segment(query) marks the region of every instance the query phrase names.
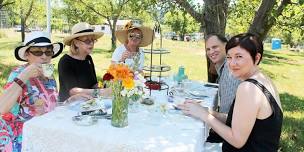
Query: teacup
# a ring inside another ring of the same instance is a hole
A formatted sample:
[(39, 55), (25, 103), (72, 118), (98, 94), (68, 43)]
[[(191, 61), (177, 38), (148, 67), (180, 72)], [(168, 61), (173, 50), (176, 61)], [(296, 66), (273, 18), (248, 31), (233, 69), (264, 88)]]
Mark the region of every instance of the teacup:
[(42, 64), (43, 75), (46, 77), (51, 77), (53, 75), (54, 69), (54, 64)]

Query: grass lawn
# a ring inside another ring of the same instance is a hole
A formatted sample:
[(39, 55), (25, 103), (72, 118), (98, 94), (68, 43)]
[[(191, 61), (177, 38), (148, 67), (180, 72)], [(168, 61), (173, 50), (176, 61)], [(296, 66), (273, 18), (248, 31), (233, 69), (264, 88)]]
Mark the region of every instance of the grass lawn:
[[(266, 50), (263, 57), (263, 60), (260, 66), (263, 72), (270, 76), (276, 85), (280, 93), (280, 96), (284, 111), (284, 116), (283, 129), (281, 137), (280, 151), (287, 152), (304, 152), (304, 96), (303, 92), (304, 80), (304, 53), (291, 52), (284, 49), (277, 51), (269, 51), (269, 44), (266, 44)], [(163, 47), (169, 49), (171, 53), (162, 56), (163, 63), (171, 66), (172, 70), (163, 74), (170, 75), (176, 73), (179, 66), (183, 65), (186, 69), (186, 73), (190, 79), (205, 81), (207, 80), (206, 67), (206, 62), (204, 50), (204, 45), (202, 41), (198, 42), (181, 42), (179, 41), (163, 40)], [(20, 33), (16, 33), (11, 30), (2, 30), (3, 33), (6, 33), (6, 37), (0, 39), (0, 86), (2, 87), (5, 83), (9, 73), (12, 67), (22, 64), (22, 62), (16, 61), (14, 57), (14, 48), (20, 44)], [(93, 55), (93, 59), (95, 63), (97, 73), (100, 79), (110, 63), (111, 56), (110, 47), (110, 36), (104, 36), (96, 43)], [(52, 38), (56, 41), (62, 41), (63, 34), (54, 34)], [(159, 59), (156, 54), (153, 58), (153, 63), (157, 64)], [(146, 55), (146, 64), (148, 65), (150, 59), (149, 55)], [(54, 65), (58, 63), (59, 57), (53, 60)], [(154, 45), (159, 47), (159, 40), (157, 40)], [(63, 54), (67, 52), (68, 48), (67, 46)], [(58, 81), (58, 74), (56, 73), (56, 77)], [(0, 87), (0, 93), (3, 91)]]

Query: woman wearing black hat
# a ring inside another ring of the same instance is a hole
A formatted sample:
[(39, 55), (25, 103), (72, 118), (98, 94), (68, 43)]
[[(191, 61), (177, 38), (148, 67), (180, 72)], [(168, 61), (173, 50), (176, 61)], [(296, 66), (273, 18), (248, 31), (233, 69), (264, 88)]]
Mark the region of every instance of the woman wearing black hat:
[(62, 51), (63, 47), (63, 43), (51, 43), (47, 33), (41, 32), (32, 32), (25, 37), (24, 45), (20, 46), (15, 49), (15, 56), (17, 60), (28, 62), (25, 64), (17, 67), (13, 69), (9, 76), (7, 84), (4, 87), (5, 90), (0, 97), (0, 112), (1, 116), (0, 121), (0, 127), (1, 131), (0, 138), (0, 147), (4, 148), (4, 151), (21, 151), (22, 127), (24, 122), (35, 116), (43, 114), (52, 110), (55, 108), (58, 95), (56, 83), (51, 71), (42, 69), (43, 64), (48, 65), (52, 68), (51, 61), (51, 59), (57, 57)]

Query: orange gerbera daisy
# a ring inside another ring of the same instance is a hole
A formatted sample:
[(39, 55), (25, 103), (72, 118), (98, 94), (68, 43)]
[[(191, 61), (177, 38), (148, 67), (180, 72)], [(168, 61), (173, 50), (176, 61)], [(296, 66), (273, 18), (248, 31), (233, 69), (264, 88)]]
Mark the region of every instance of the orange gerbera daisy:
[(114, 80), (123, 80), (129, 78), (133, 78), (133, 74), (129, 68), (125, 65), (121, 64), (113, 64), (115, 65), (111, 65), (108, 71), (108, 73), (110, 73), (114, 78)]

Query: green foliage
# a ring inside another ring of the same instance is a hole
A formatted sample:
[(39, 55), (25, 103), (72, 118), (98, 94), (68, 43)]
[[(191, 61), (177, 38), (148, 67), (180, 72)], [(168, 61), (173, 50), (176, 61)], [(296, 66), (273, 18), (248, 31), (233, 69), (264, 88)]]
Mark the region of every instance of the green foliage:
[(169, 12), (165, 14), (165, 24), (169, 26), (170, 26), (172, 31), (182, 36), (182, 38), (185, 34), (199, 31), (200, 24), (195, 21), (191, 16), (184, 11), (176, 10), (178, 11)]
[(254, 12), (258, 9), (260, 2), (260, 0), (250, 0), (252, 1), (244, 0), (235, 0), (237, 1), (232, 1), (229, 7), (229, 11), (227, 20), (226, 31), (229, 35), (235, 35), (241, 33), (243, 33), (247, 31), (252, 21), (254, 16)]
[[(32, 8), (30, 6), (30, 5), (33, 0), (19, 0), (17, 1), (16, 1), (12, 4), (7, 6), (9, 15), (9, 19), (11, 23), (16, 24), (21, 24), (21, 18), (27, 19), (26, 20), (25, 27), (27, 28), (37, 26), (44, 26), (45, 24), (45, 1), (39, 0), (34, 0), (34, 3)], [(31, 12), (30, 14), (26, 14), (28, 13), (31, 8), (32, 9)]]
[[(277, 21), (268, 34), (268, 37), (274, 37), (281, 38), (285, 44), (289, 44), (292, 46), (298, 44), (303, 44), (304, 38), (304, 4), (299, 2), (300, 3), (295, 3), (287, 6), (284, 10), (281, 16), (275, 19)], [(254, 16), (254, 12), (258, 9), (261, 3), (261, 0), (254, 0), (250, 1), (244, 0), (235, 0), (237, 1), (232, 1), (229, 7), (229, 12), (227, 21), (226, 32), (230, 35), (234, 35), (240, 33), (247, 32), (248, 29), (252, 21)], [(279, 2), (272, 11), (272, 15), (274, 15), (278, 6)]]
[(278, 37), (282, 38), (284, 43), (291, 45), (289, 46), (300, 45), (304, 45), (304, 11), (303, 13), (304, 8), (304, 4), (294, 4), (292, 5), (288, 5), (282, 15), (277, 20), (277, 24), (274, 26), (269, 35), (273, 37)]
[[(64, 4), (64, 7), (60, 9), (57, 10), (56, 15), (60, 16), (60, 12), (61, 13), (64, 15), (60, 17), (63, 18), (68, 21), (69, 26), (71, 26), (79, 22), (86, 22), (90, 24), (102, 24), (104, 20), (103, 18), (99, 16), (91, 10), (79, 2), (75, 2), (75, 0), (63, 0)], [(99, 10), (106, 4), (100, 5), (95, 4), (96, 2), (90, 2), (89, 5), (92, 6), (96, 6), (96, 9), (102, 12), (107, 10)], [(99, 3), (103, 2), (102, 0), (98, 1)]]

